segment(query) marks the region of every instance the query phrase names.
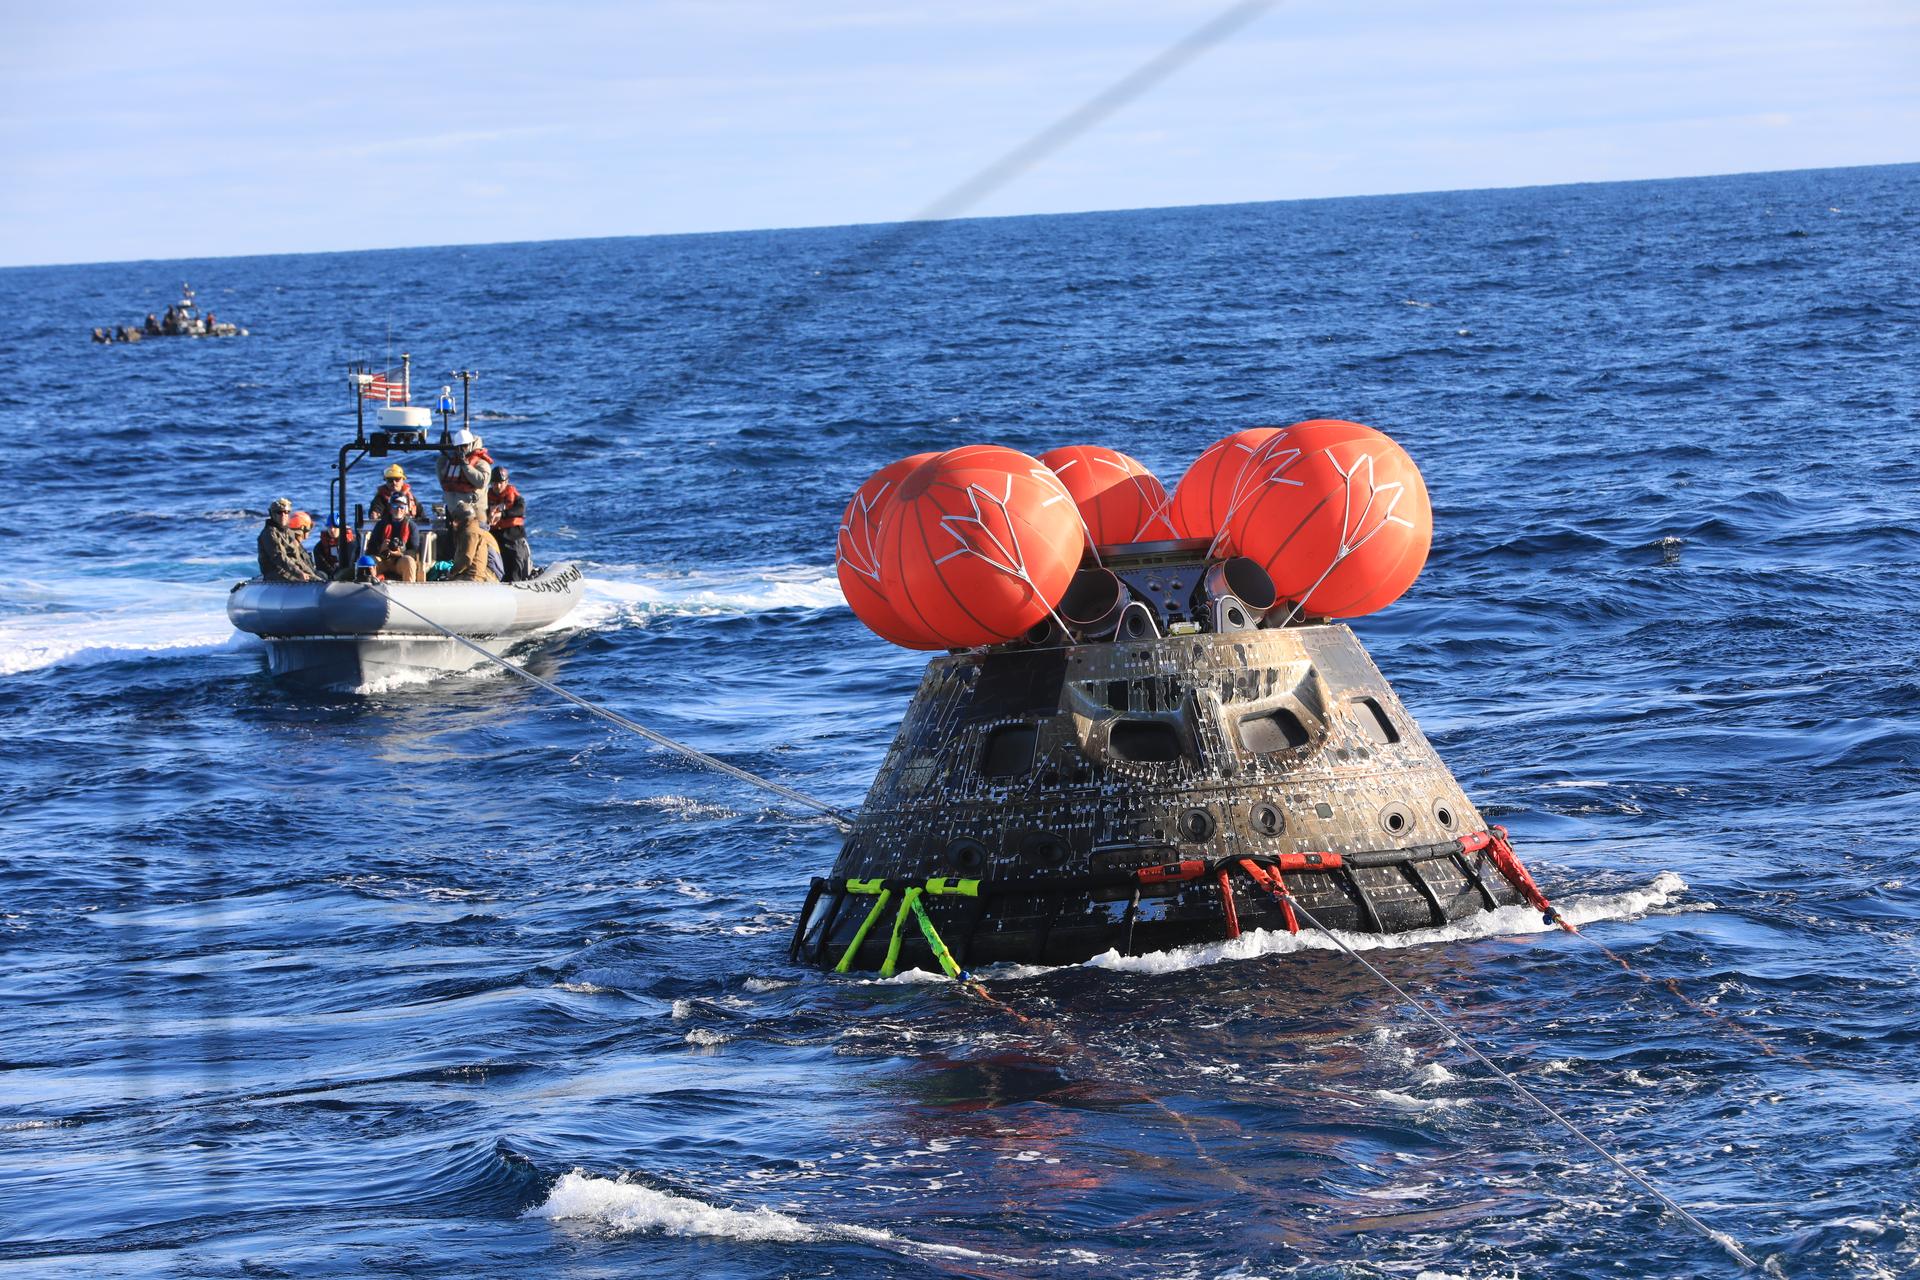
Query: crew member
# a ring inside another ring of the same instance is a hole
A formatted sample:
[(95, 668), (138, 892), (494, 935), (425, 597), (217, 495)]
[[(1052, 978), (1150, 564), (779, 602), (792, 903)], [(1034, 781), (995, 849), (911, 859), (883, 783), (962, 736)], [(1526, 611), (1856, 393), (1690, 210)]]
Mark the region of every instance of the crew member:
[(314, 564), (311, 551), (305, 546), (305, 538), (312, 532), (313, 522), (311, 515), (303, 511), (293, 511), (288, 519), (288, 527), (300, 549), (301, 555), (311, 570), (318, 574)]
[(292, 510), (290, 500), (284, 497), (274, 500), (257, 542), (260, 574), (263, 579), (282, 582), (303, 582), (320, 580), (307, 559), (298, 537), (290, 525)]
[(443, 445), (438, 467), (438, 474), (446, 507), (449, 513), (461, 502), (471, 503), (479, 514), (483, 533), (485, 522), (484, 518), (493, 463), (480, 438), (463, 427), (453, 433), (450, 441)]
[(394, 516), (409, 522), (417, 512), (417, 504), (403, 469), (398, 463), (388, 466), (383, 475), (383, 482), (377, 489), (369, 507), (369, 514), (376, 522)]
[(494, 468), (488, 495), (489, 527), (500, 549), (504, 566), (501, 581), (512, 583), (532, 577), (530, 550), (525, 533), (525, 501), (523, 495), (510, 483), (508, 470), (504, 465)]
[(498, 543), (486, 528), (472, 503), (463, 501), (450, 508), (450, 518), (454, 534), (455, 549), (448, 581), (499, 582), (504, 565)]
[(336, 517), (330, 517), (312, 551), (312, 557), (316, 572), (330, 580), (339, 580), (343, 568), (349, 565), (357, 558), (354, 531), (350, 528), (343, 529)]
[(368, 553), (373, 559), (380, 573), (388, 580), (403, 582), (416, 582), (420, 577), (417, 563), (411, 553), (412, 526), (410, 520), (398, 515), (391, 515), (374, 526), (369, 538)]

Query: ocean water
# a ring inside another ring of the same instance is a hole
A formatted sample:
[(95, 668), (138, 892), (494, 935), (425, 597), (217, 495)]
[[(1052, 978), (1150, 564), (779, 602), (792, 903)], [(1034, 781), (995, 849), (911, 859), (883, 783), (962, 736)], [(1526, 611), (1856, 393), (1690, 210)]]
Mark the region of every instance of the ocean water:
[[(1378, 424), (1420, 461), (1436, 503), (1435, 555), (1407, 598), (1356, 628), (1458, 775), (1555, 895), (1633, 970), (1520, 912), (1367, 952), (1599, 1140), (1789, 1276), (1891, 1277), (1920, 1274), (1920, 805), (1917, 438), (1920, 434), (1920, 165), (1684, 181), (957, 222), (909, 238), (860, 228), (6, 271), (0, 383), (0, 724), (0, 1275), (150, 1276), (1656, 1277), (1732, 1275), (1733, 1265), (1490, 1081), (1342, 954), (1277, 938), (989, 979), (1026, 1024), (937, 981), (838, 979), (788, 965), (783, 949), (808, 877), (831, 863), (834, 829), (498, 676), (323, 695), (277, 688), (222, 610), (274, 495), (316, 510), (350, 410), (341, 362), (410, 350), (425, 388), (474, 366), (483, 433), (528, 495), (535, 555), (584, 561), (589, 602), (524, 657), (538, 672), (671, 734), (844, 806), (857, 805), (916, 680), (921, 659), (872, 639), (841, 605), (829, 564), (838, 509), (865, 474), (901, 454), (967, 442), (1113, 444), (1172, 480), (1226, 430), (1330, 414)], [(182, 278), (249, 339), (97, 348), (86, 331), (164, 305)]]

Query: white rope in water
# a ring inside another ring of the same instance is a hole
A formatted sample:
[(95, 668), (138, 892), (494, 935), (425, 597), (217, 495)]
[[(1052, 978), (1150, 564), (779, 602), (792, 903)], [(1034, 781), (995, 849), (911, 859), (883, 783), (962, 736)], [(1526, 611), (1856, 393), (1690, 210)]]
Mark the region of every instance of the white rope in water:
[[(803, 792), (733, 765), (642, 725), (619, 713), (593, 702), (535, 674), (455, 632), (394, 597), (389, 591), (378, 590), (384, 599), (419, 619), (445, 636), (471, 649), (499, 667), (605, 720), (705, 767), (784, 798), (823, 814), (846, 829), (854, 823), (851, 815)], [(368, 584), (369, 591), (378, 589), (372, 584)]]
[(1533, 1106), (1539, 1109), (1626, 1178), (1638, 1185), (1690, 1227), (1722, 1249), (1741, 1266), (1757, 1272), (1761, 1267), (1734, 1238), (1709, 1226), (1648, 1179), (1607, 1150), (1511, 1074), (1495, 1063), (1462, 1033), (1384, 974), (1379, 968), (1345, 943), (1336, 933), (1317, 919), (1297, 898), (1287, 894), (1291, 906), (1351, 959), (1357, 962), (1405, 1003), (1446, 1035), (1455, 1044)]

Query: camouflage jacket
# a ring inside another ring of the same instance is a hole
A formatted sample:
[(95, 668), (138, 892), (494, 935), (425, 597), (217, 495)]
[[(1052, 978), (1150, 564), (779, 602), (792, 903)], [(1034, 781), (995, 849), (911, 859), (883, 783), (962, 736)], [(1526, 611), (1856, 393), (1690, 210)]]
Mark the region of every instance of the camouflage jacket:
[(290, 529), (279, 528), (270, 519), (260, 533), (257, 544), (260, 576), (269, 581), (298, 582), (312, 580), (317, 576), (297, 535)]

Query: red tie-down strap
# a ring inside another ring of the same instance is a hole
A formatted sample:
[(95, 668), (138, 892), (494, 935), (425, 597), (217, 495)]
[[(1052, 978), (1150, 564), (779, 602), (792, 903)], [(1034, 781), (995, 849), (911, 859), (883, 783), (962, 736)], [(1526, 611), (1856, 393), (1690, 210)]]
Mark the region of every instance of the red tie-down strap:
[(1239, 937), (1241, 932), (1233, 890), (1227, 869), (1223, 866), (1217, 871), (1217, 880), (1224, 918), (1227, 939), (1231, 940)]
[(1241, 859), (1238, 864), (1258, 886), (1277, 899), (1281, 907), (1284, 919), (1290, 933), (1298, 934), (1299, 927), (1290, 899), (1277, 869), (1269, 873), (1268, 869), (1248, 859)]
[(1279, 903), (1289, 933), (1299, 933), (1299, 926), (1290, 893), (1285, 884), (1282, 873), (1287, 871), (1336, 870), (1343, 866), (1342, 854), (1334, 852), (1296, 852), (1280, 854), (1264, 864), (1243, 857), (1238, 864), (1252, 880)]
[(1541, 912), (1545, 923), (1555, 924), (1570, 933), (1579, 933), (1578, 929), (1555, 908), (1513, 851), (1505, 827), (1494, 825), (1488, 831), (1463, 835), (1457, 839), (1463, 853), (1484, 851), (1503, 876), (1528, 903)]
[(1140, 868), (1135, 873), (1137, 881), (1142, 884), (1177, 883), (1197, 878), (1207, 871), (1207, 862), (1197, 859), (1190, 859), (1177, 862)]

